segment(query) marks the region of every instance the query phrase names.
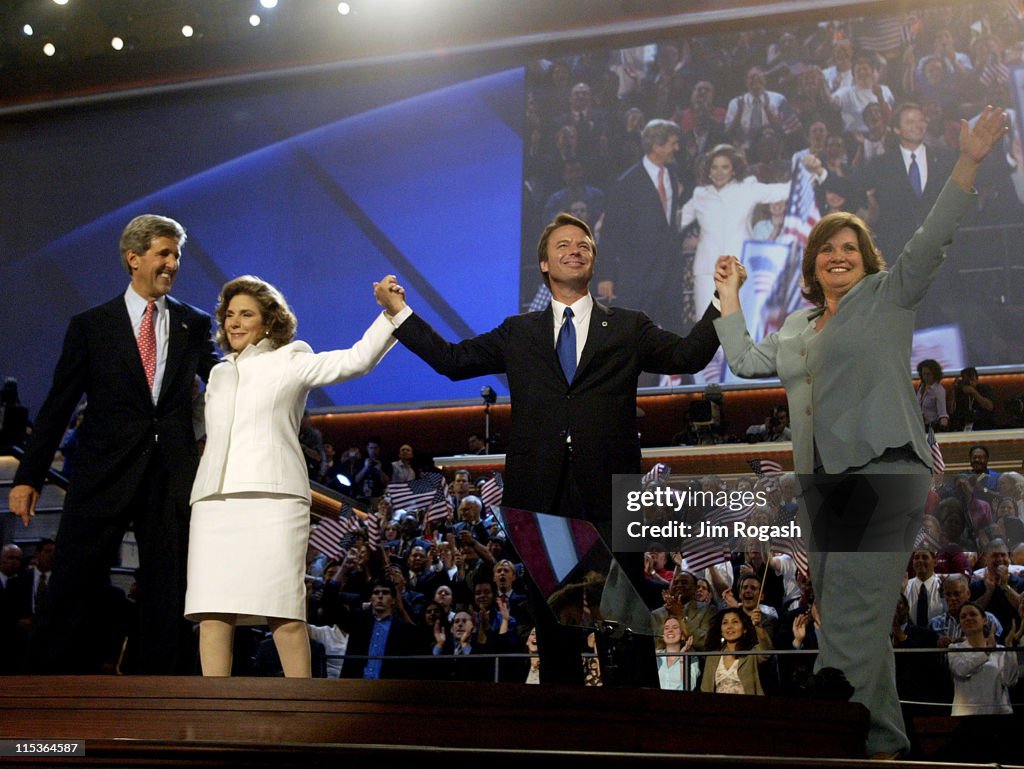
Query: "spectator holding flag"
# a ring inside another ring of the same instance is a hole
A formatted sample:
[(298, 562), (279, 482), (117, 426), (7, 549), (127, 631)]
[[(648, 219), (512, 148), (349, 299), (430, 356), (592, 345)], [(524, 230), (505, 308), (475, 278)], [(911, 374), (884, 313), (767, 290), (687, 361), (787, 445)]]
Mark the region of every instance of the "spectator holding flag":
[(212, 370), (206, 394), (207, 444), (191, 494), (192, 508), (185, 617), (200, 623), (200, 653), (203, 675), (224, 677), (231, 674), (234, 626), (270, 624), (286, 677), (311, 677), (310, 648), (306, 625), (305, 566), (311, 501), (308, 473), (297, 435), (309, 390), (368, 374), (394, 344), (391, 323), (381, 314), (352, 348), (315, 354), (305, 342), (293, 340), (298, 321), (281, 293), (266, 281), (246, 275), (227, 282), (221, 290), (216, 311), (218, 344), (229, 354)]
[(811, 537), (811, 573), (821, 605), (822, 625), (817, 667), (840, 667), (855, 688), (854, 697), (872, 712), (866, 754), (885, 758), (909, 749), (895, 686), (894, 661), (887, 637), (893, 615), (890, 603), (877, 600), (900, 581), (914, 534), (918, 530), (931, 477), (932, 457), (908, 369), (915, 312), (943, 261), (943, 254), (973, 198), (973, 185), (980, 163), (1007, 132), (1005, 112), (988, 107), (973, 127), (961, 121), (959, 160), (930, 214), (888, 272), (864, 221), (848, 213), (829, 213), (812, 230), (803, 259), (804, 295), (814, 307), (789, 315), (781, 329), (753, 345), (738, 301), (742, 266), (736, 260), (720, 262), (715, 272), (723, 316), (714, 322), (733, 373), (748, 378), (780, 376), (789, 400), (795, 470), (802, 474), (840, 474), (869, 485), (887, 477), (900, 476), (900, 493), (879, 498), (889, 504), (877, 510), (846, 508), (861, 524), (841, 531), (833, 518), (803, 534)]

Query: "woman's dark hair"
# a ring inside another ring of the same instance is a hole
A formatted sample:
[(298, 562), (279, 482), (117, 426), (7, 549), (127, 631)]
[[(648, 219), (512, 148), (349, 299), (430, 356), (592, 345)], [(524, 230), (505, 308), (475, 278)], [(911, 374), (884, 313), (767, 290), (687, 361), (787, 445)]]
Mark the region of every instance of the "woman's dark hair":
[(440, 623), (446, 634), (450, 632), (450, 623), (448, 613), (441, 604), (435, 601), (431, 600), (426, 605), (424, 609), (422, 624), (433, 629), (433, 625), (427, 625), (426, 618), (428, 611), (433, 607), (438, 611)]
[(725, 643), (722, 639), (722, 620), (729, 614), (735, 614), (740, 618), (743, 625), (744, 631), (737, 643), (737, 650), (745, 651), (753, 648), (757, 643), (756, 631), (750, 618), (743, 609), (736, 607), (729, 607), (718, 612), (712, 622), (708, 637), (708, 645), (716, 650), (725, 649)]
[(917, 367), (918, 374), (923, 380), (923, 371), (930, 369), (936, 382), (940, 382), (943, 375), (941, 364), (937, 361), (933, 359), (925, 359), (920, 362)]
[(804, 254), (802, 264), (803, 287), (802, 296), (817, 307), (823, 307), (825, 303), (824, 292), (815, 274), (816, 259), (819, 252), (831, 238), (844, 228), (849, 228), (855, 233), (863, 262), (865, 274), (873, 274), (885, 269), (886, 263), (883, 257), (874, 244), (869, 227), (860, 217), (848, 212), (834, 212), (826, 215), (812, 228)]
[(743, 152), (732, 145), (726, 144), (720, 144), (703, 154), (698, 162), (698, 185), (705, 186), (711, 184), (710, 177), (710, 168), (713, 159), (720, 156), (728, 158), (732, 165), (733, 179), (738, 182), (743, 180), (747, 174), (747, 164), (746, 157)]

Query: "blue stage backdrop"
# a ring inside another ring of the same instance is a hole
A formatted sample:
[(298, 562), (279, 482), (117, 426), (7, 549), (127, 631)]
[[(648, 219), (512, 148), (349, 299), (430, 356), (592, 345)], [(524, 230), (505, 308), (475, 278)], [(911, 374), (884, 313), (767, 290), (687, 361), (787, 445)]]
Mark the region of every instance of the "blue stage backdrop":
[[(70, 316), (123, 291), (128, 282), (116, 252), (119, 233), (129, 218), (144, 212), (162, 213), (183, 222), (190, 235), (173, 295), (212, 312), (221, 283), (239, 274), (254, 273), (281, 287), (299, 316), (299, 336), (318, 350), (352, 345), (379, 310), (372, 296), (371, 282), (392, 271), (406, 287), (410, 304), (450, 339), (484, 331), (518, 308), (523, 75), (519, 68), (507, 71), (348, 78), (339, 73), (291, 81), (155, 96), (0, 122), (0, 145), (11, 162), (0, 185), (0, 284), (3, 288), (0, 346), (0, 375), (18, 377), (23, 401), (34, 415), (43, 400)], [(367, 378), (313, 393), (310, 406), (378, 404), (475, 397), (484, 383), (506, 392), (497, 377), (454, 384), (437, 375), (400, 346)]]

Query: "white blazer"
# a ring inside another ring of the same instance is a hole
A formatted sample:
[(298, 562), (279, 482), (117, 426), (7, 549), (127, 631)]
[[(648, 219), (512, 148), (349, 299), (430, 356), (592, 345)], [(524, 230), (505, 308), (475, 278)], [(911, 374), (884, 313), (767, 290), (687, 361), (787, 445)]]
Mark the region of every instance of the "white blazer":
[(205, 413), (207, 441), (191, 493), (190, 503), (215, 495), (249, 492), (295, 495), (310, 499), (310, 490), (306, 465), (298, 439), (298, 433), (308, 393), (311, 389), (352, 379), (369, 373), (395, 343), (392, 324), (382, 313), (351, 349), (315, 353), (304, 341), (295, 341), (276, 349), (267, 339), (238, 353), (230, 354), (212, 369), (206, 393)]

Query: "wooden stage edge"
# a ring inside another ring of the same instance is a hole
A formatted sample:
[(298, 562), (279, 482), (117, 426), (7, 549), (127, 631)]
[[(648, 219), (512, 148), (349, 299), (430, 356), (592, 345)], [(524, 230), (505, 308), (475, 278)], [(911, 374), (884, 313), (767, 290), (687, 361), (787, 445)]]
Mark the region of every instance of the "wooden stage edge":
[(405, 759), (444, 762), (493, 760), (495, 766), (531, 758), (587, 767), (678, 765), (683, 758), (688, 768), (751, 765), (770, 767), (864, 767), (861, 753), (867, 712), (857, 704), (630, 689), (543, 687), (521, 685), (414, 681), (306, 680), (178, 677), (16, 677), (3, 678), (0, 690), (0, 740), (63, 739), (85, 742), (85, 757), (0, 758), (1, 765), (123, 766), (298, 767), (379, 765)]

